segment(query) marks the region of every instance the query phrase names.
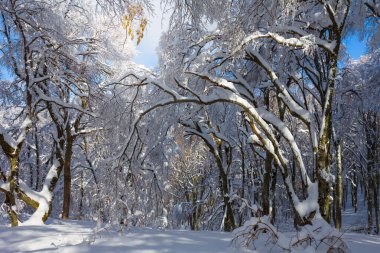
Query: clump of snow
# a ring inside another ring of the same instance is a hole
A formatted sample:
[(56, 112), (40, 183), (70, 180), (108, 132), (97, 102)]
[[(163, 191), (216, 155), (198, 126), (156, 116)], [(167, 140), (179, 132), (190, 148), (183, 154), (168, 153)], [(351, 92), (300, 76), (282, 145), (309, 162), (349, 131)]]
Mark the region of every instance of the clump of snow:
[[(295, 203), (295, 207), (297, 211), (300, 215), (302, 217), (306, 217), (311, 213), (314, 211), (319, 211), (318, 198), (318, 183), (316, 182), (314, 183), (310, 183), (308, 187), (308, 196), (305, 200)], [(290, 179), (289, 177), (287, 180)]]
[(17, 147), (17, 142), (9, 135), (7, 130), (1, 125), (0, 126), (0, 134), (6, 143), (15, 150)]
[(324, 169), (320, 171), (320, 176), (327, 182), (331, 185), (333, 185), (335, 182), (335, 176), (333, 174), (326, 172), (326, 170)]
[(48, 173), (45, 180), (42, 190), (38, 192), (31, 190), (26, 184), (21, 181), (20, 186), (27, 196), (34, 200), (34, 201), (38, 202), (38, 206), (36, 210), (28, 220), (19, 225), (25, 226), (38, 225), (43, 225), (44, 223), (43, 218), (49, 213), (50, 207), (50, 203), (52, 199), (52, 193), (49, 189), (52, 180), (57, 177), (57, 168), (59, 165), (58, 161), (55, 160)]

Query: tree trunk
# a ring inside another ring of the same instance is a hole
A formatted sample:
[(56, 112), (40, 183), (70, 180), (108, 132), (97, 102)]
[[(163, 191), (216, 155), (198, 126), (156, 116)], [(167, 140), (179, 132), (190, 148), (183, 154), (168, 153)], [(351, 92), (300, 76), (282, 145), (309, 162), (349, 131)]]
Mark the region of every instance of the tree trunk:
[(39, 188), (40, 178), (40, 167), (41, 169), (40, 160), (40, 151), (39, 142), (37, 134), (37, 128), (35, 124), (35, 130), (34, 135), (36, 151), (36, 173), (35, 186), (34, 188), (37, 192)]
[(274, 170), (272, 178), (271, 188), (272, 198), (271, 196), (272, 202), (271, 220), (272, 225), (273, 224), (275, 223), (276, 215), (276, 191), (277, 173), (277, 169), (278, 169), (275, 165), (275, 170)]
[(378, 164), (378, 154), (380, 137), (379, 130), (379, 126), (378, 121), (377, 112), (369, 111), (363, 115), (363, 122), (365, 122), (366, 145), (367, 149), (367, 171), (368, 183), (367, 187), (368, 215), (368, 233), (372, 233), (373, 219), (373, 207), (375, 211), (376, 232), (379, 233), (379, 212), (378, 189), (377, 185), (378, 177), (378, 173), (376, 169), (376, 165)]
[(11, 192), (6, 192), (5, 195), (5, 199), (4, 204), (5, 202), (7, 212), (11, 223), (12, 228), (13, 227), (18, 226), (18, 216), (14, 209), (13, 208), (15, 205), (15, 200), (13, 194), (9, 193)]
[(341, 228), (341, 224), (342, 194), (342, 150), (341, 143), (340, 140), (337, 146), (336, 155), (337, 170), (336, 181), (334, 192), (334, 223), (336, 228), (339, 229)]
[[(229, 168), (231, 164), (232, 160), (232, 147), (227, 147), (223, 150), (222, 140), (219, 139), (213, 136), (214, 142), (216, 145), (214, 146), (206, 140), (204, 141), (213, 155), (219, 172), (219, 178), (221, 191), (223, 200), (224, 212), (224, 217), (223, 222), (224, 226), (224, 231), (231, 231), (236, 228), (235, 221), (232, 207), (230, 202), (228, 178)], [(223, 160), (223, 154), (226, 158), (226, 169)]]
[(356, 168), (356, 167), (355, 163), (354, 166), (353, 183), (351, 183), (351, 187), (352, 203), (353, 208), (354, 206), (355, 214), (358, 210), (358, 180)]
[(74, 139), (70, 134), (67, 138), (66, 148), (64, 162), (64, 189), (62, 215), (62, 219), (69, 219), (70, 208), (71, 196), (71, 167), (72, 151)]
[(318, 170), (317, 168), (318, 188), (318, 192), (319, 194), (318, 201), (320, 209), (320, 212), (323, 218), (329, 223), (331, 219), (330, 214), (330, 184), (326, 180), (325, 175), (330, 174), (330, 164), (329, 153), (330, 145), (328, 144), (330, 139), (330, 134), (325, 135), (327, 136), (322, 136), (320, 142), (317, 162)]
[(379, 176), (377, 172), (376, 175), (374, 178), (373, 188), (374, 198), (375, 217), (376, 227), (376, 231), (375, 229), (376, 234), (379, 234), (379, 229), (380, 231), (379, 224), (379, 202), (378, 185), (378, 178)]
[(235, 227), (235, 223), (233, 214), (233, 210), (230, 202), (229, 191), (227, 176), (224, 172), (223, 167), (221, 171), (220, 169), (220, 178), (222, 190), (224, 207), (225, 212), (224, 223), (224, 231), (231, 231), (236, 228)]
[(12, 227), (14, 226), (18, 226), (18, 216), (15, 209), (16, 209), (16, 202), (15, 195), (17, 191), (18, 184), (19, 168), (19, 159), (18, 161), (19, 150), (14, 156), (10, 157), (10, 161), (11, 169), (10, 175), (8, 179), (10, 186), (10, 191), (7, 197), (8, 214), (10, 218)]
[[(245, 166), (245, 156), (243, 147), (243, 143), (241, 141), (240, 150), (242, 162), (241, 163), (242, 174), (241, 191), (241, 198), (245, 199), (246, 198), (245, 193), (245, 188), (246, 182), (245, 175), (246, 171)], [(243, 225), (244, 216), (245, 212), (241, 212), (239, 222), (239, 227)]]
[(79, 206), (78, 211), (78, 215), (77, 219), (80, 220), (82, 219), (83, 215), (83, 206), (84, 190), (84, 173), (82, 170), (80, 180), (80, 190), (79, 188), (80, 193)]
[(270, 184), (271, 178), (272, 162), (272, 158), (270, 152), (266, 151), (265, 166), (264, 177), (263, 188), (262, 199), (263, 215), (269, 215), (270, 213)]
[[(263, 183), (262, 196), (262, 201), (263, 215), (269, 215), (270, 213), (270, 181), (272, 166), (272, 157), (269, 151), (266, 151), (265, 163), (265, 167)], [(270, 90), (266, 89), (264, 93), (264, 102), (267, 108), (268, 109), (269, 109), (270, 103)]]
[(367, 232), (370, 233), (372, 232), (373, 214), (373, 198), (372, 189), (373, 191), (372, 180), (370, 176), (368, 180), (367, 195)]
[(334, 23), (330, 32), (329, 37), (337, 42), (334, 48), (334, 54), (329, 54), (329, 66), (328, 86), (324, 94), (321, 99), (322, 101), (322, 119), (320, 133), (320, 137), (318, 145), (317, 159), (316, 163), (317, 167), (318, 191), (318, 203), (320, 208), (320, 212), (323, 218), (329, 223), (331, 219), (330, 210), (330, 182), (327, 181), (324, 175), (328, 175), (330, 172), (330, 142), (332, 139), (332, 110), (335, 86), (335, 80), (338, 70), (338, 56), (342, 39), (341, 34), (341, 29)]
[(7, 212), (9, 216), (12, 226), (18, 226), (18, 216), (16, 210), (16, 195), (19, 191), (19, 157), (23, 142), (20, 142), (17, 147), (10, 146), (5, 137), (0, 133), (0, 145), (8, 159), (10, 164), (10, 172), (8, 177), (9, 187), (9, 191), (5, 190), (1, 190), (5, 193), (5, 201)]

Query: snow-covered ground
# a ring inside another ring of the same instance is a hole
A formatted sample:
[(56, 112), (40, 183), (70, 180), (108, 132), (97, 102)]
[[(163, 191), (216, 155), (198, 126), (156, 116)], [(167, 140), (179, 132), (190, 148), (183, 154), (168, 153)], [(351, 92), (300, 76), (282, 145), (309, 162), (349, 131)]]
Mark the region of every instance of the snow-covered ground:
[(64, 222), (57, 221), (45, 226), (28, 226), (13, 228), (2, 226), (0, 228), (0, 253), (17, 252), (64, 252), (68, 253), (87, 252), (99, 253), (108, 252), (148, 253), (169, 252), (187, 253), (194, 252), (204, 253), (213, 252), (237, 252), (235, 248), (231, 246), (231, 233), (215, 232), (198, 232), (171, 230), (166, 231), (162, 230), (144, 229), (127, 229), (122, 232), (104, 229), (100, 232), (94, 233), (94, 223), (84, 222), (66, 221)]
[[(63, 222), (59, 221), (53, 221), (49, 225), (43, 226), (28, 226), (13, 228), (0, 226), (0, 252), (4, 253), (17, 252), (50, 252), (83, 253), (87, 252), (98, 253), (103, 252), (152, 253), (207, 253), (240, 252), (250, 252), (263, 253), (266, 251), (250, 251), (238, 249), (231, 243), (232, 233), (214, 232), (210, 232), (204, 231), (200, 232), (171, 230), (137, 229), (124, 230), (123, 232), (103, 229), (101, 232), (94, 233), (94, 223), (88, 222), (67, 221)], [(380, 237), (368, 235), (352, 233), (347, 233), (345, 236), (353, 253), (380, 253)]]
[(343, 231), (356, 232), (364, 232), (367, 227), (367, 207), (363, 204), (357, 212), (355, 212), (353, 208), (347, 208), (347, 210), (343, 211), (342, 214), (342, 221)]

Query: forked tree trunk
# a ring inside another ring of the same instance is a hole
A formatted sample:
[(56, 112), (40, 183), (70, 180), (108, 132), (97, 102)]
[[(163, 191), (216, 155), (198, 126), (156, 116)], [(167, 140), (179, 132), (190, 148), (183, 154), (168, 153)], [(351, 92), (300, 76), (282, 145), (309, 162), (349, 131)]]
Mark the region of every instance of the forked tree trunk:
[[(228, 178), (229, 173), (229, 169), (231, 165), (232, 161), (232, 149), (228, 144), (225, 148), (223, 145), (223, 141), (216, 136), (209, 133), (205, 133), (203, 128), (199, 124), (195, 123), (194, 125), (184, 123), (183, 125), (192, 129), (193, 129), (192, 134), (196, 135), (202, 138), (211, 153), (212, 153), (218, 169), (219, 173), (220, 188), (222, 196), (223, 201), (224, 213), (222, 224), (221, 224), (225, 231), (231, 231), (236, 228), (235, 221), (232, 206), (231, 199), (229, 195), (230, 194), (229, 190), (230, 190)], [(206, 134), (212, 138), (204, 138)]]
[(233, 210), (230, 202), (229, 191), (227, 176), (224, 172), (223, 168), (219, 169), (220, 173), (220, 177), (222, 192), (223, 196), (224, 210), (225, 211), (223, 224), (224, 222), (224, 231), (231, 231), (236, 228), (235, 227), (235, 223), (234, 219)]
[(224, 231), (231, 231), (236, 228), (235, 221), (233, 213), (232, 205), (230, 201), (229, 190), (228, 173), (229, 169), (228, 169), (231, 164), (232, 160), (231, 161), (232, 151), (230, 147), (226, 148), (226, 153), (224, 154), (227, 158), (226, 157), (227, 167), (225, 172), (225, 167), (223, 163), (223, 159), (222, 157), (223, 153), (222, 146), (222, 140), (215, 138), (217, 146), (217, 150), (215, 150), (213, 146), (206, 143), (210, 150), (213, 154), (219, 171), (219, 176), (220, 184), (222, 195), (224, 207), (224, 216), (223, 223)]

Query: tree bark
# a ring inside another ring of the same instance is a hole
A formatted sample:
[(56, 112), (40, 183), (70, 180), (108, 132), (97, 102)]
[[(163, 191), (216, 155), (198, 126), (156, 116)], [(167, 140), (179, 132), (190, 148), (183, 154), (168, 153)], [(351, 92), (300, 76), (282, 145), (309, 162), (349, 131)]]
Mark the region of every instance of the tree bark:
[(379, 176), (377, 172), (376, 175), (374, 178), (373, 188), (374, 198), (375, 217), (376, 228), (375, 233), (378, 234), (379, 234), (379, 229), (380, 231), (379, 224), (379, 197), (378, 190), (379, 192), (378, 185), (378, 178)]
[(270, 215), (270, 186), (271, 178), (272, 162), (272, 158), (270, 153), (266, 151), (265, 166), (264, 177), (263, 184), (262, 201), (263, 215)]
[(70, 135), (67, 139), (64, 164), (64, 187), (63, 200), (62, 215), (62, 219), (69, 219), (70, 208), (71, 196), (71, 165), (72, 153), (73, 143), (73, 139)]
[(342, 199), (342, 148), (342, 144), (340, 140), (338, 144), (337, 143), (336, 158), (337, 167), (336, 182), (334, 192), (334, 223), (336, 228), (340, 230), (342, 223), (341, 225)]
[(373, 214), (373, 196), (372, 192), (373, 188), (372, 183), (372, 179), (370, 178), (368, 179), (367, 196), (367, 232), (370, 233), (372, 232)]
[(18, 186), (19, 168), (19, 162), (18, 158), (19, 154), (19, 150), (15, 155), (10, 157), (11, 172), (8, 180), (10, 184), (10, 192), (8, 195), (8, 213), (11, 220), (11, 225), (14, 226), (18, 226), (18, 216), (15, 210), (16, 206), (16, 203), (15, 194), (17, 191)]
[(358, 210), (358, 180), (356, 168), (356, 166), (354, 163), (353, 168), (353, 182), (351, 182), (351, 199), (352, 205), (354, 208), (355, 214)]
[(275, 165), (275, 170), (273, 171), (271, 187), (272, 197), (271, 196), (272, 202), (271, 220), (272, 225), (273, 223), (274, 225), (276, 218), (276, 189), (277, 175), (277, 171), (278, 169)]

